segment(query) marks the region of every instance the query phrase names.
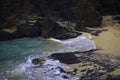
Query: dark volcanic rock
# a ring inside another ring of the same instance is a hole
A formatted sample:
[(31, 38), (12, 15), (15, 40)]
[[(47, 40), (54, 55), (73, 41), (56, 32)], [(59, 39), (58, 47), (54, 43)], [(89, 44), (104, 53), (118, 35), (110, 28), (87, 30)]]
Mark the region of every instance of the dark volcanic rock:
[(114, 20), (118, 22), (119, 24), (120, 22), (120, 15), (117, 15), (112, 17), (113, 19)]
[[(119, 80), (120, 78), (119, 72), (118, 74), (110, 73), (113, 72), (114, 72), (116, 68), (117, 71), (117, 67), (119, 70), (118, 66), (120, 65), (119, 61), (120, 61), (118, 57), (117, 56), (105, 55), (100, 55), (93, 53), (89, 54), (91, 53), (82, 52), (84, 53), (75, 52), (71, 53), (73, 52), (69, 53), (55, 53), (49, 56), (48, 58), (52, 58), (53, 59), (58, 60), (63, 63), (65, 64), (69, 64), (70, 68), (71, 69), (65, 70), (65, 71), (70, 74), (75, 75), (80, 77), (80, 80)], [(86, 59), (87, 57), (87, 61)]]
[(56, 53), (51, 55), (48, 57), (58, 60), (63, 63), (70, 64), (79, 63), (81, 61), (77, 58), (79, 57), (74, 56), (76, 55), (72, 53)]
[(11, 33), (1, 30), (0, 31), (0, 41), (13, 39), (14, 37), (15, 36)]
[(94, 1), (92, 4), (92, 1), (84, 0), (74, 0), (73, 3), (74, 3), (73, 12), (75, 14), (73, 14), (77, 20), (78, 22), (77, 21), (78, 25), (77, 27), (80, 31), (79, 27), (80, 29), (82, 25), (82, 27), (84, 27), (88, 26), (89, 27), (94, 27), (99, 26), (102, 22), (101, 23), (102, 19), (101, 15), (95, 10)]
[(77, 36), (81, 34), (73, 29), (75, 28), (71, 28), (68, 26), (64, 27), (59, 25), (59, 24), (51, 20), (47, 19), (45, 20), (41, 20), (43, 21), (39, 20), (37, 21), (36, 25), (41, 26), (41, 36), (47, 38), (53, 37), (59, 39), (65, 39), (77, 37)]
[(34, 58), (36, 59), (32, 59), (32, 62), (34, 65), (38, 65), (42, 63), (42, 61), (38, 58)]
[(35, 0), (37, 1), (32, 0), (34, 5), (41, 16), (58, 16), (63, 18), (64, 19), (70, 21), (68, 20), (76, 21), (74, 22), (78, 23), (79, 27), (82, 26), (89, 26), (93, 27), (98, 26), (102, 23), (102, 19), (100, 14), (97, 12), (96, 11), (94, 4), (94, 2), (87, 0), (55, 0), (51, 2), (52, 1), (47, 0), (41, 1), (43, 0)]
[(107, 79), (105, 80), (120, 80), (120, 75), (108, 75)]
[(38, 28), (38, 24), (36, 27), (36, 23), (34, 26), (32, 26), (25, 24), (19, 25), (25, 27), (19, 27), (17, 32), (15, 33), (15, 37), (25, 37), (29, 36), (31, 37), (43, 35), (41, 36), (45, 37), (52, 37), (60, 39), (64, 39), (76, 37), (79, 34), (75, 32), (68, 26), (66, 27), (62, 27), (55, 22), (59, 19), (58, 18), (63, 20), (64, 21), (70, 21), (76, 23), (76, 25), (74, 28), (80, 31), (82, 30), (80, 29), (85, 29), (86, 25), (88, 27), (95, 27), (101, 25), (102, 21), (101, 13), (103, 15), (111, 15), (120, 14), (120, 1), (118, 0), (51, 0), (53, 1), (47, 0), (11, 0), (9, 3), (9, 0), (1, 0), (0, 3), (1, 7), (0, 8), (1, 13), (0, 18), (0, 28), (2, 29), (10, 27), (17, 26), (24, 20), (28, 20), (28, 17), (35, 15), (38, 17), (42, 16), (42, 17), (55, 19), (53, 20), (47, 20), (43, 21), (42, 26), (40, 22), (40, 26)]
[(0, 24), (1, 26), (0, 27), (5, 28), (5, 27), (16, 26), (16, 25), (19, 21), (19, 19), (23, 19), (24, 17), (24, 19), (28, 16), (30, 16), (28, 15), (34, 13), (32, 12), (33, 10), (32, 4), (31, 4), (30, 0), (10, 0), (12, 1), (6, 0), (0, 0), (0, 7), (1, 5), (0, 10), (0, 15), (1, 13), (0, 18)]
[(22, 24), (17, 27), (17, 31), (14, 33), (17, 38), (28, 37), (34, 37), (42, 35), (41, 34), (40, 26), (34, 25), (30, 25), (27, 23), (23, 23), (25, 24)]
[[(52, 37), (60, 39), (64, 39), (77, 37), (80, 34), (73, 29), (77, 29), (81, 30), (81, 27), (86, 26), (90, 26), (94, 27), (100, 25), (101, 23), (101, 15), (98, 15), (100, 14), (96, 12), (95, 7), (92, 2), (93, 1), (85, 0), (75, 0), (77, 1), (71, 0), (53, 0), (52, 2), (49, 0), (20, 0), (11, 0), (11, 2), (8, 1), (10, 0), (1, 0), (2, 4), (0, 4), (3, 7), (0, 7), (1, 12), (0, 19), (0, 26), (3, 26), (0, 28), (4, 29), (6, 27), (18, 26), (17, 30), (14, 34), (15, 38), (28, 37), (42, 36), (45, 37)], [(21, 24), (22, 21), (29, 21), (29, 17), (36, 15), (37, 17), (35, 20), (39, 17), (41, 16), (45, 18), (48, 18), (48, 20), (46, 20), (42, 21), (42, 23), (38, 21), (38, 23), (31, 25), (27, 24), (29, 23)], [(70, 26), (61, 26), (57, 23), (56, 22), (58, 18), (62, 19), (64, 21), (69, 21), (73, 22), (77, 24), (77, 28), (76, 26), (71, 28)], [(54, 21), (50, 19), (54, 17)], [(19, 11), (18, 9), (19, 7)], [(19, 25), (20, 24), (22, 25)]]
[(101, 11), (99, 12), (103, 15), (116, 15), (120, 14), (120, 1), (118, 0), (93, 0), (95, 1), (96, 9), (96, 10)]

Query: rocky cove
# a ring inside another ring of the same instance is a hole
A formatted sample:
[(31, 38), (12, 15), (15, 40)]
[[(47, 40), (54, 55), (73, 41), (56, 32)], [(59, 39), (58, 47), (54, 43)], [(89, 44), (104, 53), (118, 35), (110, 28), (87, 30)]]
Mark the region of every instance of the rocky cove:
[[(117, 47), (112, 49), (110, 54), (104, 46), (106, 42), (101, 46), (97, 41), (101, 35), (98, 36), (98, 37), (91, 35), (91, 38), (89, 38), (90, 34), (84, 32), (83, 35), (79, 36), (75, 38), (63, 40), (53, 39), (55, 38), (50, 38), (46, 39), (38, 37), (39, 38), (26, 38), (8, 41), (2, 41), (0, 44), (1, 44), (0, 48), (1, 54), (0, 60), (1, 58), (0, 69), (0, 76), (1, 80), (50, 80), (119, 80), (119, 70), (120, 62), (119, 64), (120, 59), (119, 54), (119, 49), (116, 51)], [(101, 33), (107, 33), (107, 31), (106, 30)], [(111, 46), (114, 44), (116, 43), (112, 43)], [(117, 51), (114, 53), (111, 52)]]
[(96, 0), (98, 1), (93, 0), (89, 1), (90, 0), (53, 0), (52, 2), (48, 0), (35, 0), (37, 1), (31, 0), (11, 0), (11, 2), (8, 0), (1, 0), (1, 4), (0, 11), (1, 9), (0, 22), (0, 80), (120, 80), (120, 43), (119, 45), (120, 38), (120, 8), (118, 0)]

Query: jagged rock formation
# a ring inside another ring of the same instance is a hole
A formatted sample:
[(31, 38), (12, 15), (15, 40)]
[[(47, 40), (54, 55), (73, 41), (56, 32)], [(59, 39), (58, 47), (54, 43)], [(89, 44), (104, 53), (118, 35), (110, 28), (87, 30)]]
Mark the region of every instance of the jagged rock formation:
[(120, 1), (118, 0), (94, 0), (95, 2), (96, 9), (103, 15), (116, 15), (120, 14)]
[[(90, 0), (92, 1), (86, 0), (53, 0), (52, 2), (49, 0), (10, 0), (12, 1), (6, 0), (1, 0), (0, 2), (1, 7), (0, 8), (1, 13), (0, 18), (0, 27), (1, 31), (5, 28), (17, 27), (17, 31), (15, 32), (14, 33), (15, 38), (18, 37), (18, 38), (23, 37), (28, 37), (41, 36), (41, 35), (44, 37), (53, 37), (61, 39), (69, 38), (74, 37), (78, 35), (76, 32), (74, 32), (75, 29), (79, 31), (84, 27), (94, 27), (99, 26), (102, 22), (102, 18), (100, 14), (107, 14), (120, 13), (120, 9), (119, 2), (118, 0), (110, 0), (112, 1), (106, 0)], [(76, 26), (72, 26), (72, 28), (69, 26), (64, 27), (64, 28), (56, 23), (58, 21), (65, 21), (72, 22), (76, 24)], [(36, 27), (36, 22), (33, 21), (38, 20), (37, 22), (39, 21), (38, 17), (41, 17), (47, 19), (44, 23), (46, 23), (45, 24), (44, 27), (40, 27), (44, 25), (40, 23)], [(4, 41), (4, 37), (2, 36), (1, 36)], [(49, 26), (50, 23), (53, 26)], [(31, 21), (32, 22), (34, 23), (31, 24)], [(58, 25), (57, 26), (57, 27), (54, 26)], [(72, 31), (69, 30), (73, 29), (72, 30)], [(5, 39), (6, 41), (7, 39), (7, 38)], [(28, 23), (29, 21), (30, 23)], [(46, 28), (48, 29), (45, 29)], [(66, 36), (68, 37), (65, 37)]]
[(95, 8), (94, 3), (91, 2), (93, 1), (83, 0), (60, 0), (62, 1), (56, 0), (52, 1), (52, 2), (48, 0), (35, 0), (37, 1), (32, 1), (34, 2), (33, 4), (36, 8), (39, 13), (41, 13), (38, 15), (44, 16), (48, 16), (50, 18), (52, 16), (58, 17), (58, 16), (63, 18), (64, 20), (73, 21), (77, 23), (78, 24), (80, 25), (78, 26), (93, 26), (91, 27), (97, 26), (101, 24), (101, 15), (100, 17), (99, 13), (96, 12)]
[(64, 26), (63, 26), (59, 24), (58, 23), (48, 19), (49, 20), (41, 20), (43, 21), (39, 20), (37, 21), (35, 25), (35, 26), (39, 26), (41, 30), (41, 36), (45, 37), (46, 38), (55, 37), (53, 38), (61, 39), (65, 39), (72, 38), (76, 37), (81, 34), (81, 33), (77, 31), (72, 27), (68, 26), (70, 25)]

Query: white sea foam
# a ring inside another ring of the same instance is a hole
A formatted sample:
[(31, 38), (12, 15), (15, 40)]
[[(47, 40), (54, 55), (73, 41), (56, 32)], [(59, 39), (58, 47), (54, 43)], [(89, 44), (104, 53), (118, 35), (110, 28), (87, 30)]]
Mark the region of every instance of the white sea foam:
[[(95, 45), (94, 41), (84, 36), (78, 36), (78, 37), (70, 39), (63, 40), (53, 39), (55, 38), (50, 38), (50, 40), (61, 43), (62, 45), (63, 43), (63, 48), (65, 49), (62, 49), (62, 52), (69, 52), (80, 51), (78, 52), (88, 51), (94, 49), (96, 49), (96, 45)], [(60, 48), (58, 51), (61, 50)]]
[(70, 52), (77, 51), (83, 52), (84, 51), (88, 51), (94, 49), (96, 49), (96, 46), (93, 40), (91, 40), (88, 38), (84, 36), (79, 36), (76, 38), (65, 40), (64, 39), (61, 43), (65, 45), (68, 49)]
[[(84, 37), (86, 36), (77, 36), (79, 37), (65, 40), (60, 40), (52, 38), (49, 39), (56, 42), (58, 42), (58, 44), (57, 45), (61, 44), (59, 45), (61, 46), (52, 45), (57, 47), (54, 47), (56, 48), (50, 51), (48, 50), (49, 51), (43, 50), (45, 51), (39, 50), (33, 52), (37, 52), (38, 54), (39, 55), (35, 55), (35, 54), (28, 57), (29, 58), (25, 61), (27, 62), (22, 63), (15, 67), (15, 69), (14, 69), (10, 72), (10, 76), (14, 77), (15, 76), (23, 75), (23, 76), (25, 75), (31, 79), (34, 78), (34, 79), (37, 78), (39, 80), (39, 79), (40, 78), (43, 76), (47, 75), (46, 74), (52, 74), (54, 75), (61, 74), (60, 72), (58, 67), (64, 68), (63, 67), (59, 61), (46, 60), (43, 64), (43, 67), (41, 68), (42, 67), (38, 68), (33, 68), (37, 66), (37, 67), (40, 65), (36, 65), (32, 64), (32, 59), (37, 58), (44, 58), (44, 57), (49, 55), (53, 53), (62, 53), (67, 52), (82, 51), (80, 52), (84, 51), (88, 51), (92, 49), (96, 49), (96, 47), (94, 41), (89, 39), (89, 38)], [(51, 71), (51, 68), (54, 68), (54, 69), (54, 70), (47, 73), (44, 75), (44, 71), (46, 71), (46, 73), (48, 69), (48, 72), (50, 68)], [(53, 80), (53, 78), (48, 75), (47, 76), (49, 76), (47, 77), (52, 79), (50, 80)], [(45, 79), (41, 79), (40, 80), (47, 80)], [(58, 70), (55, 69), (55, 68), (58, 68)], [(60, 78), (58, 75), (57, 78)], [(73, 80), (77, 80), (75, 79), (70, 79)], [(61, 79), (59, 80), (63, 80), (65, 79)], [(40, 54), (38, 53), (39, 51), (40, 53)]]
[(49, 40), (50, 40), (61, 43), (61, 40), (53, 38), (49, 38)]
[[(37, 68), (32, 65), (30, 59), (32, 58), (29, 58), (26, 62), (17, 66), (11, 73), (11, 74), (13, 78), (11, 79), (14, 79), (14, 77), (19, 76), (27, 76), (21, 80), (57, 80), (55, 79), (60, 80), (78, 80), (78, 78), (76, 77), (74, 77), (64, 72), (61, 72), (61, 69), (69, 68), (67, 66), (61, 63), (60, 62), (59, 60), (55, 60), (51, 59), (45, 60), (41, 67), (37, 67)], [(69, 77), (69, 79), (66, 79), (61, 76), (65, 75)]]

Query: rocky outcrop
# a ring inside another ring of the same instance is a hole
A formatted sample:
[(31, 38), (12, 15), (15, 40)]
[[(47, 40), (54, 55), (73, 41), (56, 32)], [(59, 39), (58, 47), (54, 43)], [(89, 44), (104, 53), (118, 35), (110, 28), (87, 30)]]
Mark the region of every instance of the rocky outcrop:
[(44, 20), (40, 21), (42, 20), (38, 20), (35, 25), (37, 26), (41, 26), (41, 36), (42, 36), (46, 38), (55, 37), (53, 38), (61, 39), (65, 39), (72, 38), (76, 37), (81, 34), (82, 33), (80, 33), (77, 31), (72, 27), (66, 26), (62, 26), (55, 22), (51, 20), (47, 19)]
[(79, 52), (67, 53), (55, 53), (49, 56), (49, 58), (56, 59), (54, 60), (59, 60), (60, 62), (65, 64), (69, 64), (68, 67), (70, 68), (66, 69), (65, 68), (65, 72), (66, 72), (73, 75), (73, 76), (77, 76), (81, 79), (79, 80), (118, 80), (120, 79), (120, 75), (118, 73), (116, 76), (116, 73), (110, 73), (113, 72), (117, 69), (119, 70), (119, 67), (118, 66), (120, 65), (119, 62), (120, 61), (118, 56), (116, 56), (96, 54), (92, 51), (86, 51), (88, 52), (84, 52), (80, 53)]
[(0, 41), (3, 40), (9, 40), (14, 38), (14, 35), (13, 34), (6, 31), (0, 30)]
[(96, 10), (97, 10), (103, 15), (116, 15), (120, 14), (120, 1), (118, 0), (94, 0), (95, 2)]
[(37, 0), (35, 1), (37, 2), (33, 1), (34, 7), (35, 5), (38, 12), (39, 12), (41, 16), (50, 16), (48, 17), (53, 16), (58, 17), (58, 16), (63, 18), (65, 20), (72, 21), (76, 22), (79, 26), (79, 27), (83, 26), (86, 27), (84, 26), (89, 26), (93, 27), (98, 26), (103, 22), (101, 22), (102, 20), (101, 16), (98, 12), (97, 13), (94, 5), (95, 4), (91, 2), (93, 1), (83, 0), (60, 0), (62, 1), (58, 0), (54, 0), (51, 4), (51, 1), (47, 0), (41, 1), (43, 0)]
[[(18, 26), (17, 29), (17, 30), (14, 34), (14, 38), (29, 37), (42, 36), (46, 38), (52, 37), (60, 39), (64, 39), (71, 38), (78, 36), (80, 34), (76, 30), (80, 31), (86, 27), (96, 27), (102, 24), (102, 19), (101, 14), (119, 14), (120, 12), (120, 8), (119, 1), (117, 0), (110, 0), (112, 1), (106, 0), (84, 0), (53, 0), (52, 2), (49, 0), (20, 0), (11, 0), (11, 2), (8, 1), (10, 0), (1, 0), (1, 4), (0, 5), (3, 7), (0, 7), (1, 14), (0, 17), (0, 27), (1, 31), (2, 29), (15, 26), (15, 27)], [(21, 22), (25, 20), (28, 21), (30, 16), (34, 16), (35, 14), (37, 22), (31, 25), (28, 23), (21, 24)], [(76, 25), (71, 27), (70, 25), (64, 26), (62, 26), (58, 23), (56, 22), (60, 21), (65, 22), (63, 21), (72, 22), (76, 24)], [(43, 17), (47, 19), (42, 21), (42, 22), (38, 20), (38, 17)], [(4, 35), (5, 34), (0, 34), (3, 35)], [(19, 7), (19, 11), (18, 9)], [(3, 37), (5, 36), (1, 36)], [(10, 39), (12, 39), (11, 37)]]
[[(87, 0), (76, 0), (78, 1), (70, 0), (53, 0), (52, 3), (48, 0), (35, 0), (37, 1), (31, 0), (20, 1), (18, 0), (12, 0), (9, 4), (8, 0), (2, 0), (1, 8), (0, 9), (2, 12), (2, 14), (0, 16), (0, 23), (2, 23), (0, 28), (2, 29), (15, 26), (16, 27), (17, 25), (17, 31), (13, 33), (15, 38), (29, 37), (42, 36), (46, 38), (53, 37), (59, 39), (64, 39), (77, 37), (80, 33), (74, 29), (82, 30), (81, 29), (81, 27), (88, 26), (93, 26), (91, 27), (97, 26), (101, 24), (101, 16), (96, 13), (95, 7), (96, 6), (92, 5), (92, 2)], [(72, 26), (72, 28), (70, 25), (64, 26), (59, 25), (57, 22), (60, 19), (62, 19), (62, 21), (66, 21), (75, 23), (76, 25), (77, 23), (77, 28), (76, 26)], [(33, 23), (32, 25), (28, 23), (30, 18), (31, 14), (33, 17), (34, 15), (38, 16), (34, 19), (37, 20), (38, 20), (37, 23)], [(38, 19), (38, 17), (42, 17), (41, 16), (45, 18), (46, 20), (39, 21)], [(28, 21), (28, 22), (22, 23), (22, 21)], [(19, 7), (19, 11), (18, 9)]]
[(53, 16), (57, 17), (61, 17), (67, 20), (73, 20), (79, 23), (79, 26), (97, 26), (101, 24), (101, 17), (99, 13), (95, 11), (98, 11), (103, 14), (118, 14), (120, 13), (120, 9), (119, 0), (89, 0), (75, 0), (77, 1), (71, 0), (53, 0), (52, 2), (48, 0), (24, 0), (11, 0), (9, 3), (9, 0), (1, 0), (0, 6), (1, 5), (0, 9), (1, 13), (0, 18), (0, 23), (3, 23), (1, 24), (0, 24), (2, 28), (6, 27), (10, 27), (11, 26), (16, 25), (17, 22), (19, 22), (19, 20), (26, 19), (27, 16), (38, 13), (40, 16), (49, 17)]
[(33, 8), (31, 3), (30, 0), (10, 0), (12, 1), (6, 0), (1, 0), (0, 3), (1, 6), (0, 9), (1, 12), (0, 13), (1, 14), (0, 17), (0, 28), (7, 28), (5, 27), (9, 28), (8, 27), (16, 26), (19, 22), (19, 20), (27, 19), (25, 18), (33, 13)]
[(40, 26), (29, 25), (28, 23), (23, 23), (25, 24), (22, 24), (17, 27), (17, 31), (14, 33), (16, 37), (20, 38), (25, 37), (32, 37), (41, 36), (41, 33)]
[(61, 25), (56, 22), (53, 21), (48, 19), (39, 19), (36, 21), (32, 21), (34, 22), (30, 21), (26, 22), (21, 24), (17, 26), (17, 30), (16, 31), (11, 33), (3, 31), (1, 31), (0, 40), (7, 40), (19, 38), (28, 37), (34, 37), (41, 36), (45, 38), (51, 38), (51, 37), (59, 39), (65, 39), (72, 38), (76, 37), (81, 34), (80, 32), (75, 30), (75, 28), (69, 25)]
[(99, 26), (102, 22), (101, 23), (102, 19), (100, 13), (97, 12), (95, 8), (94, 3), (91, 2), (93, 1), (83, 0), (76, 0), (72, 2), (74, 3), (74, 5), (73, 9), (73, 13), (78, 22), (77, 23), (77, 28), (80, 30), (81, 27), (86, 27), (86, 26), (90, 27), (94, 27)]

